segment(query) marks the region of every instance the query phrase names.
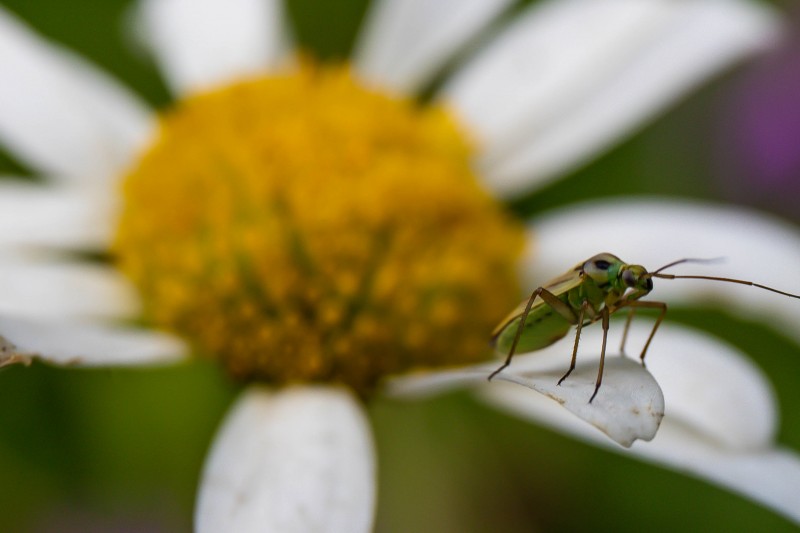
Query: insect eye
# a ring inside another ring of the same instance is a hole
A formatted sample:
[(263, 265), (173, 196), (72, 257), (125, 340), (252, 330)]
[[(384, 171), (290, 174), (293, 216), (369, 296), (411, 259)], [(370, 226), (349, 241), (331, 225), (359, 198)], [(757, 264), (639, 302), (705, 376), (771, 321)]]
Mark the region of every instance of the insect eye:
[(635, 285), (636, 281), (634, 273), (630, 270), (626, 270), (622, 273), (622, 277), (623, 281), (627, 286), (632, 287)]
[(611, 265), (608, 261), (602, 260), (596, 260), (595, 262), (594, 260), (594, 265), (597, 269), (602, 270), (608, 270)]

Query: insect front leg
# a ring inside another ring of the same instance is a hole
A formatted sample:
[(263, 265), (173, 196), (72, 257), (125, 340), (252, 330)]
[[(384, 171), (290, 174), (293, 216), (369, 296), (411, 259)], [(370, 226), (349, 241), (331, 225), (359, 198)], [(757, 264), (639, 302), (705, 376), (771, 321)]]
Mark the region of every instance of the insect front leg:
[(581, 305), (579, 313), (573, 350), (570, 366), (568, 370), (558, 381), (557, 385), (560, 385), (573, 371), (576, 365), (576, 359), (580, 336), (586, 311), (590, 304), (589, 300), (584, 300)]
[[(659, 309), (660, 312), (640, 355), (640, 359), (644, 367), (645, 365), (644, 360), (646, 353), (655, 334), (666, 314), (667, 308), (667, 304), (663, 302), (633, 300), (627, 303), (626, 305), (632, 308), (644, 308), (652, 308)], [(627, 326), (626, 328), (626, 334), (627, 332)]]
[(570, 323), (575, 324), (578, 319), (573, 309), (567, 304), (558, 299), (555, 295), (543, 287), (539, 287), (533, 291), (521, 316), (519, 324), (509, 352), (503, 364), (488, 376), (489, 381), (497, 374), (510, 365), (512, 359), (522, 334), (527, 318), (534, 303), (537, 297), (541, 298), (545, 303), (566, 319)]
[(603, 337), (600, 358), (598, 374), (597, 376), (595, 389), (589, 401), (590, 404), (597, 394), (599, 390), (602, 380), (604, 368), (604, 361), (606, 349), (607, 335), (609, 327), (609, 311), (607, 307), (604, 307), (601, 311), (603, 333)]

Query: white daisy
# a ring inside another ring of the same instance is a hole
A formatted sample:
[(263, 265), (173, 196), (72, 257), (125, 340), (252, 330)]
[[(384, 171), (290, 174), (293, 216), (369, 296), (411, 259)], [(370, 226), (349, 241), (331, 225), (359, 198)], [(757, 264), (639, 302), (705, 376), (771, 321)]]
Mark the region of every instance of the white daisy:
[[(366, 531), (371, 528), (375, 494), (374, 451), (358, 394), (368, 395), (384, 376), (419, 367), (466, 364), (482, 357), (486, 332), (515, 294), (521, 232), (474, 180), (473, 168), (484, 185), (500, 197), (530, 190), (595, 155), (719, 68), (769, 44), (777, 31), (773, 15), (749, 2), (730, 0), (556, 0), (533, 5), (486, 42), (440, 87), (431, 106), (420, 109), (401, 96), (415, 93), (508, 7), (509, 2), (385, 0), (372, 7), (351, 70), (294, 60), (281, 4), (270, 0), (144, 0), (137, 11), (143, 34), (181, 104), (160, 119), (133, 95), (68, 51), (42, 40), (11, 15), (0, 11), (0, 141), (44, 178), (39, 185), (4, 179), (0, 196), (1, 330), (7, 363), (31, 354), (51, 363), (93, 365), (175, 362), (193, 350), (217, 358), (232, 375), (251, 382), (222, 426), (206, 465), (195, 514), (198, 530)], [(661, 332), (649, 360), (668, 403), (663, 429), (652, 443), (636, 443), (631, 453), (677, 467), (741, 492), (800, 522), (792, 497), (800, 487), (800, 459), (773, 443), (777, 413), (769, 387), (753, 366), (725, 344), (674, 327)], [(535, 240), (522, 271), (551, 274), (606, 248), (628, 260), (646, 256), (657, 265), (679, 257), (727, 255), (732, 276), (748, 278), (758, 257), (776, 265), (797, 265), (799, 231), (755, 214), (698, 205), (607, 202), (534, 220)], [(592, 409), (576, 404), (575, 410), (621, 443), (652, 437), (657, 426), (612, 428), (632, 418), (608, 416), (618, 406), (638, 407), (614, 395), (639, 389), (659, 420), (660, 391), (645, 370), (616, 359)], [(594, 441), (603, 436), (522, 387), (499, 385), (483, 388), (487, 399)], [(726, 288), (718, 294), (736, 305), (789, 317), (789, 302)], [(394, 391), (432, 390), (457, 380), (475, 381), (475, 372), (396, 381)], [(515, 361), (517, 370), (534, 364), (533, 386), (553, 385), (543, 356)], [(114, 265), (82, 262), (62, 252), (88, 249), (113, 251)], [(556, 392), (565, 400), (588, 397), (581, 371)], [(139, 316), (180, 336), (119, 325)], [(666, 301), (702, 298), (674, 283), (664, 291)], [(794, 273), (778, 268), (764, 282), (787, 287)], [(602, 219), (605, 239), (581, 230)], [(692, 380), (723, 376), (708, 387), (691, 387)], [(684, 364), (661, 368), (677, 355), (693, 356)], [(645, 211), (649, 225), (628, 225)]]

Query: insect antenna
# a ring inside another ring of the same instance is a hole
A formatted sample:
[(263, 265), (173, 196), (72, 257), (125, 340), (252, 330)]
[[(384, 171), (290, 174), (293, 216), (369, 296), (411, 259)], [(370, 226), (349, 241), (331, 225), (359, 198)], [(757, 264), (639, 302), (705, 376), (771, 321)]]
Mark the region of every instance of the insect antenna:
[(719, 281), (752, 286), (782, 295), (798, 299), (800, 299), (800, 295), (790, 293), (750, 281), (729, 278), (698, 275), (678, 275), (658, 273), (658, 271), (651, 273), (652, 277), (667, 279), (698, 279)]
[(721, 261), (725, 258), (719, 257), (715, 258), (685, 258), (675, 261), (663, 266), (652, 272), (649, 274), (653, 275), (657, 274), (668, 268), (675, 266), (679, 264), (688, 263), (716, 263)]

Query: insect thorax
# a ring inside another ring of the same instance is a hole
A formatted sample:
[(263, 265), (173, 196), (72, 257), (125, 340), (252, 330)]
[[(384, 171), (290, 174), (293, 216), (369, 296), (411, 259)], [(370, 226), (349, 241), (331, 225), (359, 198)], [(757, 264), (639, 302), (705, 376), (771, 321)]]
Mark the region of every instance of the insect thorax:
[(587, 301), (591, 310), (587, 309), (591, 314), (599, 313), (606, 303), (611, 290), (610, 286), (603, 287), (599, 285), (590, 276), (585, 276), (582, 283), (569, 291), (566, 296), (566, 301), (572, 308), (576, 310), (580, 309), (584, 301)]

